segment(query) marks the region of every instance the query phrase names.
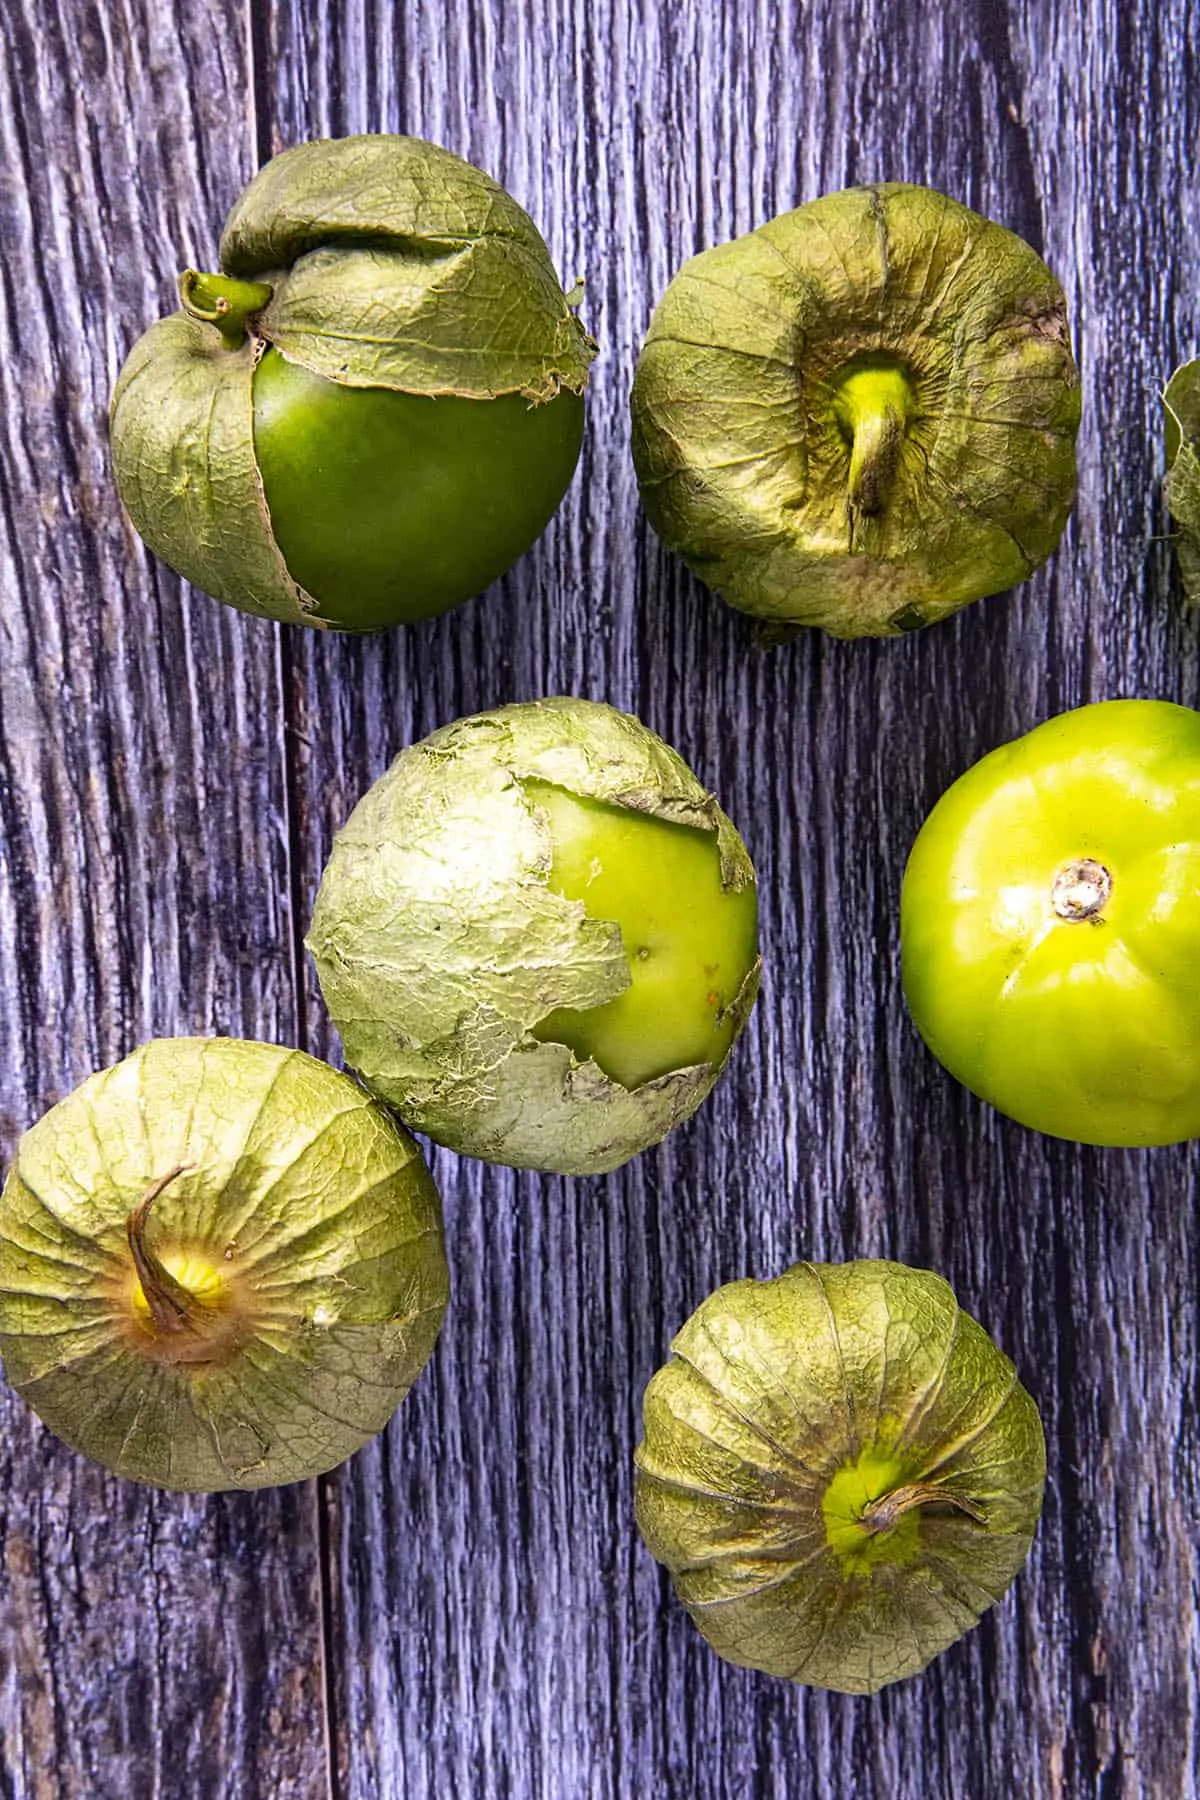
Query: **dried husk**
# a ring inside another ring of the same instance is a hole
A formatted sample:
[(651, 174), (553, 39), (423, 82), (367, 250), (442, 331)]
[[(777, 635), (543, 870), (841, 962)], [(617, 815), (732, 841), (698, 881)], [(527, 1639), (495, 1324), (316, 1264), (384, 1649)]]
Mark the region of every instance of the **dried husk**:
[[(636, 1453), (636, 1513), (647, 1548), (671, 1571), (677, 1593), (712, 1648), (729, 1661), (796, 1681), (863, 1695), (919, 1672), (1001, 1598), (1026, 1559), (1040, 1513), (1045, 1473), (1044, 1439), (1038, 1412), (1010, 1363), (937, 1275), (885, 1261), (863, 1260), (840, 1265), (801, 1263), (773, 1281), (734, 1281), (706, 1299), (673, 1340), (673, 1358), (651, 1378), (644, 1400), (645, 1436)], [(870, 1530), (837, 1512), (837, 1549), (831, 1544), (825, 1504), (841, 1493), (855, 1464), (868, 1471), (869, 1509), (907, 1494), (910, 1504), (889, 1529)]]
[[(602, 1005), (630, 985), (629, 965), (618, 928), (550, 890), (551, 838), (546, 818), (520, 784), (531, 779), (715, 834), (724, 888), (738, 890), (754, 882), (753, 866), (736, 829), (677, 754), (635, 719), (603, 704), (569, 697), (510, 706), (457, 721), (404, 751), (366, 794), (336, 838), (319, 890), (307, 942), (350, 1066), (412, 1126), (448, 1146), (488, 1160), (567, 1173), (593, 1173), (617, 1167), (689, 1116), (707, 1095), (721, 1070), (708, 1062), (626, 1089), (562, 1044), (539, 1042), (531, 1029), (554, 1010)], [(759, 984), (756, 964), (733, 1005), (738, 1030), (750, 1010)]]
[[(306, 1479), (342, 1461), (385, 1425), (433, 1349), (448, 1298), (440, 1203), (419, 1151), (407, 1134), (348, 1077), (297, 1051), (231, 1039), (156, 1039), (76, 1089), (23, 1136), (0, 1201), (0, 1349), (8, 1379), (58, 1436), (121, 1475), (164, 1488), (197, 1491), (259, 1487)], [(225, 1286), (223, 1310), (209, 1313), (213, 1337), (179, 1346), (134, 1311), (129, 1217), (150, 1188), (171, 1173), (146, 1222), (146, 1242), (165, 1261), (174, 1249), (212, 1264)]]
[(1177, 368), (1164, 393), (1167, 427), (1167, 471), (1163, 491), (1169, 511), (1178, 528), (1174, 540), (1185, 599), (1192, 605), (1200, 605), (1200, 359)]
[(224, 274), (271, 286), (269, 303), (249, 320), (250, 335), (241, 351), (231, 351), (216, 328), (181, 311), (152, 326), (133, 348), (115, 387), (111, 413), (112, 454), (119, 491), (133, 523), (151, 550), (200, 588), (243, 610), (293, 622), (322, 625), (318, 603), (292, 579), (274, 538), (253, 446), (253, 370), (268, 344), (314, 373), (351, 386), (483, 399), (516, 393), (540, 406), (564, 390), (582, 393), (595, 349), (560, 286), (544, 242), (524, 210), (489, 176), (437, 145), (402, 136), (368, 135), (303, 144), (274, 157), (245, 189), (229, 216), (219, 250)]
[[(774, 219), (748, 235), (700, 254), (683, 267), (657, 306), (639, 362), (632, 396), (634, 453), (645, 511), (663, 540), (731, 604), (779, 627), (817, 626), (837, 636), (891, 635), (933, 622), (975, 599), (1019, 583), (1054, 550), (1073, 502), (1080, 393), (1061, 288), (1029, 244), (943, 195), (918, 185), (886, 183), (833, 193)], [(849, 498), (851, 448), (834, 406), (848, 370), (874, 362), (901, 365), (911, 379), (915, 405), (880, 509), (866, 513)]]

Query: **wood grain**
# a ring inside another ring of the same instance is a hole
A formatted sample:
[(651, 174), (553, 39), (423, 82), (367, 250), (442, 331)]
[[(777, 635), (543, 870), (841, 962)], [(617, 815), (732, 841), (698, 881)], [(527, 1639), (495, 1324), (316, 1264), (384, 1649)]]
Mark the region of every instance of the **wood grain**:
[[(978, 755), (1063, 706), (1124, 693), (1200, 702), (1197, 629), (1182, 613), (1162, 532), (1158, 388), (1200, 338), (1199, 43), (1188, 0), (812, 3), (453, 0), (441, 8), (285, 0), (192, 23), (168, 7), (97, 12), (29, 0), (5, 39), (21, 107), (4, 116), (6, 590), (0, 643), (4, 1102), (14, 1126), (151, 1029), (236, 1029), (335, 1051), (299, 940), (333, 830), (399, 747), (460, 712), (551, 691), (591, 694), (631, 708), (679, 747), (742, 826), (762, 874), (767, 989), (725, 1082), (690, 1126), (616, 1176), (572, 1183), (433, 1158), (447, 1206), (455, 1302), (433, 1365), (382, 1440), (311, 1492), (205, 1503), (147, 1496), (85, 1470), (8, 1401), (5, 1544), (17, 1546), (1, 1646), (19, 1650), (0, 1699), (0, 1793), (324, 1793), (316, 1530), (324, 1531), (334, 1754), (327, 1787), (339, 1799), (644, 1800), (1193, 1796), (1197, 1792), (1200, 1208), (1194, 1151), (1096, 1152), (1046, 1141), (998, 1118), (943, 1076), (906, 1021), (896, 974), (896, 905), (906, 849), (937, 794)], [(544, 541), (495, 591), (447, 618), (364, 642), (274, 629), (185, 593), (127, 539), (106, 477), (100, 416), (120, 354), (162, 301), (180, 255), (205, 254), (253, 158), (314, 134), (395, 128), (438, 139), (499, 176), (540, 222), (564, 277), (587, 276), (586, 320), (602, 344), (580, 477)], [(1068, 289), (1086, 386), (1079, 506), (1059, 556), (1032, 583), (913, 640), (848, 646), (810, 637), (771, 653), (657, 546), (639, 517), (628, 449), (627, 389), (653, 300), (686, 255), (831, 187), (874, 176), (926, 180), (1005, 222), (1041, 249)], [(718, 1282), (795, 1259), (876, 1253), (938, 1268), (1013, 1357), (1042, 1407), (1051, 1447), (1047, 1512), (1029, 1569), (999, 1611), (920, 1679), (865, 1702), (794, 1689), (716, 1662), (633, 1534), (630, 1472), (641, 1390), (682, 1318)], [(210, 1760), (190, 1788), (172, 1760), (186, 1710)]]
[[(0, 103), (3, 358), (0, 362), (3, 628), (0, 632), (0, 1098), (6, 1154), (20, 1129), (87, 1074), (156, 1034), (196, 1031), (292, 1038), (295, 1016), (279, 646), (151, 562), (121, 517), (110, 481), (106, 428), (107, 398), (120, 361), (146, 323), (170, 306), (177, 269), (215, 254), (215, 224), (256, 161), (246, 96), (249, 47), (241, 7), (48, 4), (5, 10)], [(326, 1790), (316, 1488), (204, 1499), (160, 1495), (110, 1478), (63, 1448), (6, 1389), (0, 1407), (0, 1793), (20, 1800), (177, 1795), (305, 1800)]]

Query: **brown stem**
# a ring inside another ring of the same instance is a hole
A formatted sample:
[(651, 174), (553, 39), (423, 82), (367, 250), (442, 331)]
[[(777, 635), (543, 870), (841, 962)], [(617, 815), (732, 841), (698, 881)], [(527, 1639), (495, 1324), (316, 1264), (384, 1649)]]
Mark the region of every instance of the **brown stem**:
[(963, 1512), (980, 1524), (986, 1524), (986, 1514), (972, 1502), (942, 1486), (932, 1483), (915, 1482), (898, 1488), (874, 1501), (861, 1516), (860, 1523), (869, 1531), (876, 1533), (891, 1530), (904, 1514), (922, 1505), (943, 1504), (949, 1505)]
[(192, 1165), (178, 1165), (152, 1183), (127, 1219), (127, 1238), (135, 1268), (154, 1326), (164, 1336), (206, 1337), (211, 1327), (212, 1311), (170, 1274), (145, 1241), (145, 1230), (151, 1209), (165, 1188)]
[(863, 419), (855, 432), (849, 474), (848, 489), (851, 505), (868, 517), (884, 511), (895, 478), (904, 434), (904, 422), (899, 410), (888, 405), (880, 411)]

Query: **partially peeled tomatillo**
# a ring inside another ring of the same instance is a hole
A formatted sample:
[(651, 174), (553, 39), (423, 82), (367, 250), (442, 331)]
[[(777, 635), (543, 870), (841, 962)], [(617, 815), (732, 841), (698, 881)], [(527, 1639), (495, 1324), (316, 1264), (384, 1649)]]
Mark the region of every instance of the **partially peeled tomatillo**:
[(887, 1261), (861, 1260), (842, 1264), (800, 1263), (772, 1281), (734, 1281), (705, 1300), (673, 1340), (671, 1360), (652, 1377), (644, 1397), (644, 1438), (636, 1453), (636, 1517), (646, 1547), (671, 1572), (676, 1592), (712, 1648), (729, 1661), (795, 1681), (861, 1695), (917, 1673), (1001, 1598), (1025, 1562), (1041, 1510), (1046, 1449), (1038, 1410), (1007, 1359), (937, 1275)]
[(545, 244), (527, 214), (491, 178), (440, 147), (407, 137), (381, 135), (312, 142), (284, 152), (264, 167), (237, 201), (221, 238), (219, 274), (188, 270), (179, 278), (182, 310), (152, 326), (131, 351), (114, 391), (111, 424), (114, 468), (123, 503), (149, 548), (196, 585), (244, 610), (298, 623), (362, 632), (441, 613), (478, 593), (526, 551), (550, 521), (574, 472), (583, 436), (583, 393), (594, 348), (556, 277)]
[(676, 753), (637, 720), (597, 702), (555, 697), (457, 720), (405, 751), (360, 802), (333, 842), (307, 940), (350, 1066), (412, 1126), (454, 1149), (494, 1161), (568, 1174), (613, 1169), (687, 1118), (710, 1092), (753, 1003), (758, 983), (756, 888), (752, 863), (734, 826)]
[(22, 1137), (0, 1201), (0, 1349), (9, 1381), (60, 1438), (120, 1475), (162, 1488), (195, 1491), (261, 1487), (306, 1479), (339, 1464), (385, 1425), (432, 1352), (449, 1296), (439, 1199), (418, 1148), (405, 1131), (348, 1077), (297, 1051), (238, 1039), (157, 1039), (71, 1092)]
[(965, 1086), (1022, 1124), (1057, 1137), (1098, 1145), (1151, 1146), (1200, 1137), (1200, 713), (1168, 702), (1136, 699), (1102, 702), (1061, 714), (982, 759), (943, 794), (915, 840), (900, 896), (903, 987), (913, 1019), (932, 1052)]
[(880, 183), (826, 195), (689, 260), (662, 295), (641, 352), (632, 394), (634, 456), (646, 516), (667, 545), (728, 602), (781, 632), (808, 625), (845, 638), (903, 633), (1024, 580), (1057, 545), (1073, 501), (1080, 392), (1061, 288), (1034, 250), (1014, 234), (932, 189), (905, 183)]

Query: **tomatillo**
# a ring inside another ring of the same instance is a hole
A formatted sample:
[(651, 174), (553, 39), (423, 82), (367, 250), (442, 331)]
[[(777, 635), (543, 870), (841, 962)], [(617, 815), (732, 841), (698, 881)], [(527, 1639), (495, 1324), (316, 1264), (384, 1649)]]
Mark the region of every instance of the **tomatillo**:
[(242, 609), (298, 623), (362, 632), (438, 614), (478, 593), (528, 549), (549, 522), (570, 482), (582, 444), (584, 386), (595, 349), (557, 281), (546, 246), (529, 217), (494, 180), (439, 146), (404, 137), (381, 135), (311, 142), (282, 153), (264, 167), (235, 204), (221, 239), (219, 275), (186, 270), (179, 282), (182, 310), (154, 325), (133, 348), (113, 391), (111, 433), (117, 487), (132, 521), (150, 548), (195, 585)]
[(735, 827), (675, 752), (635, 719), (598, 702), (556, 697), (458, 720), (405, 751), (363, 798), (335, 839), (307, 935), (324, 996), (352, 1067), (412, 1126), (451, 1148), (498, 1162), (569, 1174), (613, 1169), (687, 1118), (709, 1093), (751, 1008), (758, 986), (756, 886), (752, 864)]
[(248, 1040), (183, 1038), (153, 1040), (115, 1066), (90, 1077), (23, 1134), (0, 1199), (0, 1347), (8, 1380), (59, 1437), (123, 1477), (168, 1489), (205, 1492), (293, 1483), (333, 1468), (383, 1428), (432, 1353), (449, 1297), (440, 1200), (417, 1146), (390, 1115), (345, 1075), (301, 1052)]
[(1192, 605), (1200, 604), (1200, 359), (1180, 366), (1171, 377), (1163, 397), (1166, 420), (1166, 473), (1164, 489), (1167, 506), (1176, 525), (1175, 545), (1185, 599)]
[(938, 802), (915, 841), (901, 888), (902, 980), (913, 1020), (937, 1058), (971, 1090), (1019, 1122), (1051, 1135), (1098, 1145), (1151, 1146), (1200, 1137), (1200, 713), (1165, 701), (1121, 700), (1090, 705), (1058, 716), (974, 765)]
[(676, 1593), (713, 1650), (735, 1664), (836, 1691), (865, 1694), (921, 1671), (1002, 1597), (1026, 1560), (1042, 1505), (1046, 1453), (1039, 1411), (1008, 1360), (938, 1275), (891, 1262), (864, 1259), (844, 1264), (800, 1263), (773, 1280), (731, 1282), (705, 1299), (672, 1341), (672, 1357), (651, 1379), (644, 1395), (644, 1439), (636, 1451), (636, 1519), (647, 1549), (670, 1570)]
[(1010, 231), (935, 190), (909, 183), (879, 183), (825, 195), (691, 259), (676, 276), (654, 310), (632, 391), (633, 451), (645, 511), (662, 540), (729, 603), (783, 632), (809, 625), (843, 638), (897, 634), (937, 621), (971, 601), (1022, 582), (1056, 547), (1073, 502), (1080, 391), (1061, 286), (1033, 249)]

